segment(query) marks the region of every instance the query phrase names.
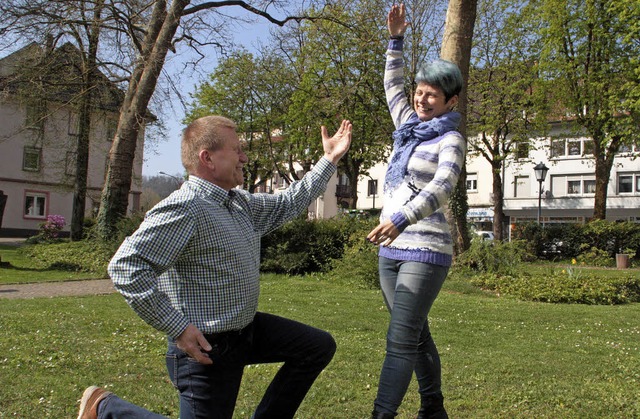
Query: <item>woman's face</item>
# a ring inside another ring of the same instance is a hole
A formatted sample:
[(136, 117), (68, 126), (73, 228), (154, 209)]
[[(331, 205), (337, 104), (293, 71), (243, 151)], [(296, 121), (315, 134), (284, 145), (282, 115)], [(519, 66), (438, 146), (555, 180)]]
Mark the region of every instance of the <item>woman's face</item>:
[(432, 85), (422, 82), (417, 85), (417, 86), (414, 96), (414, 108), (417, 113), (420, 120), (427, 121), (440, 116), (450, 111), (457, 102), (459, 97), (456, 95), (452, 97), (447, 102), (445, 99), (445, 95), (441, 89)]

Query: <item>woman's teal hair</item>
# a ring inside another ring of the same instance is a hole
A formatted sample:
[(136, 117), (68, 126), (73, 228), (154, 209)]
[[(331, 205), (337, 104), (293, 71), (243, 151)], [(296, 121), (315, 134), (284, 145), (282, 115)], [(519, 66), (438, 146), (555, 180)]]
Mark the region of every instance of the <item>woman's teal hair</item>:
[(446, 102), (452, 97), (459, 94), (463, 85), (463, 80), (461, 72), (457, 65), (449, 61), (440, 59), (430, 63), (421, 65), (417, 73), (416, 78), (416, 83), (425, 83), (440, 88), (445, 95)]

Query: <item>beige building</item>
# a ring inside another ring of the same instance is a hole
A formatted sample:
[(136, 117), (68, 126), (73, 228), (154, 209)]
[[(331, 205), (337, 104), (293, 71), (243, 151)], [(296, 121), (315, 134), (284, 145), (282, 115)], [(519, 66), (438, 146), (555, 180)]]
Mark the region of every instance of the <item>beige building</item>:
[[(0, 236), (29, 236), (38, 230), (40, 224), (50, 215), (62, 215), (66, 221), (65, 231), (69, 231), (72, 213), (78, 133), (78, 114), (74, 106), (73, 97), (78, 93), (72, 86), (56, 87), (39, 100), (27, 99), (13, 82), (25, 59), (42, 53), (42, 48), (33, 44), (0, 60), (0, 210), (2, 214)], [(99, 206), (101, 192), (104, 182), (109, 151), (117, 124), (122, 93), (110, 84), (101, 94), (92, 111), (90, 137), (86, 208), (86, 216), (92, 216)], [(129, 201), (129, 211), (136, 211), (139, 207), (141, 188), (142, 161), (144, 131), (139, 138), (134, 164), (134, 171)], [(74, 47), (68, 44), (56, 50), (62, 58), (67, 54), (74, 54)], [(4, 209), (1, 201), (5, 201)]]

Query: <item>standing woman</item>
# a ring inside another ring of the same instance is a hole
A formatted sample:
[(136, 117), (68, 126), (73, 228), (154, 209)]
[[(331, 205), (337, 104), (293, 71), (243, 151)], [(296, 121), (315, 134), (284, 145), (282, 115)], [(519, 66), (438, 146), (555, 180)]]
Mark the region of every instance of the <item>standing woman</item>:
[(387, 101), (396, 129), (393, 135), (394, 145), (384, 185), (385, 201), (378, 226), (368, 234), (367, 239), (379, 246), (379, 276), (384, 299), (391, 315), (386, 342), (386, 354), (382, 367), (372, 419), (395, 418), (415, 370), (421, 402), (418, 418), (447, 418), (441, 390), (441, 367), (438, 352), (429, 330), (428, 313), (442, 286), (452, 261), (453, 248), (450, 230), (442, 208), (455, 186), (465, 159), (466, 143), (462, 135), (456, 131), (460, 121), (460, 114), (451, 111), (457, 103), (463, 80), (459, 68), (451, 62), (439, 60), (421, 67), (416, 76), (417, 85), (412, 108), (404, 92), (403, 55), (403, 36), (408, 25), (404, 5), (393, 5), (387, 20), (390, 36), (384, 80)]

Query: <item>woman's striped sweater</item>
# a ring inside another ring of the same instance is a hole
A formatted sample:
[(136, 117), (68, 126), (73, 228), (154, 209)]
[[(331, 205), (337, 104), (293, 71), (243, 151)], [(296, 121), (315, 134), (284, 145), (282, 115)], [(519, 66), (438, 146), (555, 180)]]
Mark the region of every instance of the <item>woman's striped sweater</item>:
[[(423, 262), (446, 266), (451, 266), (453, 250), (450, 229), (442, 209), (455, 187), (465, 159), (466, 143), (462, 135), (454, 130), (439, 137), (423, 142), (416, 147), (408, 162), (407, 173), (400, 185), (385, 190), (381, 221), (391, 220), (401, 233), (389, 246), (380, 246), (379, 255), (391, 259)], [(397, 128), (415, 114), (404, 92), (404, 65), (402, 53), (402, 40), (391, 40), (388, 47), (384, 81), (385, 91), (390, 113)]]

